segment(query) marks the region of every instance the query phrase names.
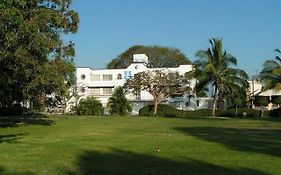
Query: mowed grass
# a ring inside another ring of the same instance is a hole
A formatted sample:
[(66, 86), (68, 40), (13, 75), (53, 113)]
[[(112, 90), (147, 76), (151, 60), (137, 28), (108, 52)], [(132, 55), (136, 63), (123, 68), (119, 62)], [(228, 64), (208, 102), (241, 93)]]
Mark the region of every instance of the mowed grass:
[(208, 118), (170, 118), (148, 117), (88, 117), (66, 116), (26, 116), (22, 118), (13, 118), (12, 122), (7, 117), (3, 117), (0, 121), (0, 174), (15, 175), (39, 175), (43, 174), (54, 175), (58, 174), (79, 175), (121, 175), (125, 174), (162, 175), (210, 174), (217, 175), (221, 174), (234, 175), (240, 174), (249, 175), (281, 174), (281, 119), (230, 119)]

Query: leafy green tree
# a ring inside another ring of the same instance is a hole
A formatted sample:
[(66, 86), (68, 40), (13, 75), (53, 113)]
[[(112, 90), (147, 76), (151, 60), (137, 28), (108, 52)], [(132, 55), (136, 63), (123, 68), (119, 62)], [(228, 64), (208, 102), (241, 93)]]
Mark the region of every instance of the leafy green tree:
[(246, 72), (240, 69), (236, 69), (229, 66), (235, 65), (234, 66), (238, 63), (237, 62), (236, 58), (228, 53), (222, 49), (222, 39), (214, 39), (214, 38), (209, 41), (212, 47), (205, 50), (200, 50), (195, 54), (199, 59), (195, 62), (195, 66), (194, 75), (198, 82), (195, 88), (199, 91), (211, 85), (213, 89), (213, 106), (212, 115), (215, 116), (215, 111), (219, 97), (223, 97), (227, 96), (233, 92), (245, 92), (246, 95), (246, 90), (248, 86), (248, 81), (247, 83), (248, 76)]
[(172, 48), (157, 46), (146, 46), (136, 45), (131, 47), (127, 50), (115, 58), (110, 62), (107, 64), (107, 68), (111, 69), (118, 68), (125, 68), (129, 66), (132, 62), (133, 60), (132, 61), (133, 54), (142, 54), (142, 53), (146, 54), (149, 58), (149, 62), (148, 66), (151, 67), (177, 67), (182, 64), (188, 64), (192, 63), (189, 60), (180, 50)]
[(1, 72), (0, 77), (0, 108), (10, 108), (15, 105), (36, 102), (45, 104), (46, 94), (50, 94), (54, 93), (63, 98), (67, 91), (67, 88), (74, 83), (74, 66), (73, 61), (74, 53), (74, 45), (72, 42), (66, 43), (60, 38), (62, 34), (74, 33), (77, 32), (79, 20), (77, 13), (69, 8), (71, 0), (1, 0), (0, 5), (0, 68)]
[[(275, 60), (268, 60), (263, 64), (263, 68), (261, 72), (260, 73), (260, 78), (264, 85), (263, 90), (273, 89), (277, 91), (277, 90), (281, 90), (281, 60), (280, 56), (276, 55)], [(280, 54), (281, 56), (281, 52), (280, 49), (276, 49), (277, 54)]]
[(168, 97), (173, 94), (183, 94), (183, 93), (191, 90), (189, 86), (188, 81), (186, 81), (185, 77), (180, 75), (177, 73), (169, 72), (165, 72), (161, 70), (156, 70), (154, 71), (150, 71), (142, 72), (135, 74), (132, 78), (128, 80), (125, 87), (132, 91), (133, 94), (137, 94), (144, 90), (145, 91), (149, 92), (153, 97), (154, 109), (154, 115), (158, 114), (157, 113), (158, 104), (162, 101)]
[(119, 115), (123, 116), (127, 114), (132, 111), (132, 108), (130, 103), (125, 96), (125, 94), (123, 89), (124, 88), (120, 86), (116, 88), (115, 88), (114, 92), (110, 98), (109, 99), (108, 104), (107, 104), (110, 109), (110, 113), (113, 115)]
[(104, 110), (102, 105), (100, 101), (95, 97), (88, 97), (88, 98), (80, 100), (78, 106), (74, 106), (72, 109), (73, 112), (78, 115), (89, 115), (98, 116), (103, 115)]

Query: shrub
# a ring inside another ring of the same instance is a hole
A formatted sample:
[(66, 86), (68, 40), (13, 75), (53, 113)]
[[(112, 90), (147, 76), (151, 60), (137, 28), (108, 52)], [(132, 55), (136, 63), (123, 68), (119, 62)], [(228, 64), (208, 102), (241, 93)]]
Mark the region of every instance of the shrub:
[(21, 114), (25, 112), (28, 112), (29, 109), (25, 107), (23, 107), (19, 104), (14, 104), (13, 106), (9, 107), (1, 107), (0, 110), (0, 115), (12, 115)]
[[(185, 117), (201, 117), (208, 116), (212, 116), (212, 109), (198, 109), (200, 110), (189, 111), (185, 111)], [(220, 113), (219, 112), (219, 110), (216, 110), (216, 114)]]
[[(167, 117), (177, 117), (181, 116), (182, 112), (174, 107), (170, 105), (163, 104), (159, 104), (158, 107), (157, 113), (156, 116)], [(139, 115), (144, 116), (154, 116), (154, 105), (148, 105), (146, 106), (145, 106), (139, 110)]]
[(102, 105), (99, 100), (98, 100), (94, 97), (89, 97), (86, 99), (82, 99), (79, 104), (79, 105), (72, 108), (72, 110), (75, 114), (80, 115), (94, 115), (98, 116), (103, 115), (104, 110)]
[[(261, 115), (261, 111), (256, 109), (246, 108), (238, 108), (237, 111), (237, 117), (244, 117), (243, 113), (247, 114), (246, 115), (246, 117), (260, 117)], [(220, 112), (219, 116), (226, 117), (236, 117), (236, 113), (235, 109), (228, 109), (226, 110), (225, 110), (221, 112)]]
[[(191, 111), (187, 111), (179, 110), (174, 107), (169, 105), (159, 104), (158, 109), (157, 116), (168, 117), (201, 117), (212, 116), (212, 109), (202, 109)], [(243, 117), (243, 113), (245, 112), (246, 113), (246, 117), (260, 117), (261, 115), (261, 111), (256, 109), (246, 108), (238, 108), (237, 111), (237, 117)], [(216, 110), (216, 116), (225, 117), (236, 117), (235, 113), (235, 109), (227, 109), (229, 110), (219, 111), (221, 110)], [(140, 109), (139, 114), (139, 115), (144, 116), (153, 116), (153, 105), (148, 105)], [(272, 112), (271, 116), (272, 115), (281, 115), (281, 108), (278, 112), (276, 111)]]
[[(158, 106), (158, 110), (156, 116), (167, 117), (198, 117), (211, 116), (212, 112), (212, 110), (210, 109), (201, 109), (193, 111), (185, 111), (176, 109), (174, 106), (163, 104), (159, 104)], [(154, 116), (153, 112), (154, 106), (155, 105), (147, 105), (149, 106), (145, 106), (139, 110), (139, 115), (144, 116)]]
[(271, 117), (281, 117), (281, 108), (277, 108), (279, 109), (276, 109), (268, 111), (264, 111), (264, 116)]

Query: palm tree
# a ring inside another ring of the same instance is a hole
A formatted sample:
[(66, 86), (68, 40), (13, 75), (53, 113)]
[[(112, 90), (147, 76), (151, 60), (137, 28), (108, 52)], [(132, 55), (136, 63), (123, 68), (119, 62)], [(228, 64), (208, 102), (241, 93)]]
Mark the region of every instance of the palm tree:
[[(263, 64), (263, 68), (261, 72), (260, 71), (260, 76), (261, 80), (264, 84), (263, 90), (273, 89), (277, 91), (277, 90), (281, 90), (281, 59), (278, 55), (277, 57), (276, 55), (275, 60), (268, 60)], [(281, 55), (281, 53), (280, 49), (276, 49), (275, 51), (279, 54)]]
[(86, 99), (82, 99), (79, 104), (78, 107), (74, 107), (74, 112), (75, 112), (79, 115), (94, 115), (98, 116), (103, 115), (103, 111), (104, 111), (103, 107), (100, 101), (95, 97), (87, 97)]
[(212, 38), (214, 39), (209, 40), (211, 47), (206, 50), (201, 50), (197, 51), (196, 55), (199, 59), (195, 62), (195, 66), (194, 75), (198, 82), (197, 81), (196, 89), (199, 91), (211, 85), (213, 89), (213, 100), (212, 115), (215, 116), (215, 111), (219, 97), (224, 97), (235, 92), (239, 93), (241, 91), (245, 91), (248, 86), (248, 81), (247, 83), (248, 76), (246, 72), (240, 69), (235, 69), (230, 66), (236, 66), (237, 62), (236, 58), (222, 49), (222, 39), (218, 39)]
[(113, 115), (120, 115), (122, 116), (127, 114), (132, 111), (131, 103), (129, 102), (125, 96), (123, 88), (124, 87), (118, 86), (115, 90), (111, 97), (109, 99), (107, 104), (110, 109), (110, 113)]

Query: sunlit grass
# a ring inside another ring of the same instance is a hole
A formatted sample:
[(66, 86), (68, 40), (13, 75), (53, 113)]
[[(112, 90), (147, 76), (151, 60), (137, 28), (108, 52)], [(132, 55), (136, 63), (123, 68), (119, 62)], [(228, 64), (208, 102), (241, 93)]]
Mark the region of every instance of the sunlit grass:
[(255, 120), (251, 119), (229, 119), (201, 118), (188, 119), (184, 118), (134, 117), (87, 117), (65, 116), (33, 116), (36, 120), (20, 120), (6, 126), (7, 119), (1, 120), (0, 137), (0, 174), (14, 174), (18, 175), (35, 174), (110, 174), (214, 174), (280, 174), (281, 170), (281, 121), (276, 119)]

